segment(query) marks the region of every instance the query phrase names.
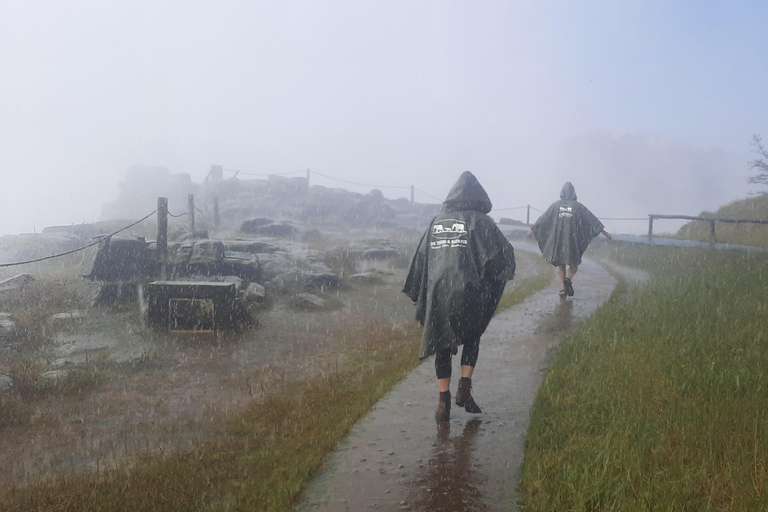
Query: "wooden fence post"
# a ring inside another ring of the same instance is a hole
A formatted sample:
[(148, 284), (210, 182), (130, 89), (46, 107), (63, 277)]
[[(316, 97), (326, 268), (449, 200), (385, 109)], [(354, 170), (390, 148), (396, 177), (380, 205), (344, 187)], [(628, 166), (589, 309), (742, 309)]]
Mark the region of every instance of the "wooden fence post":
[(168, 199), (164, 197), (157, 197), (157, 235), (156, 246), (157, 256), (160, 263), (160, 280), (166, 280), (167, 248), (168, 211)]
[(653, 226), (654, 216), (650, 214), (649, 213), (649, 217), (648, 239), (652, 241), (653, 235)]
[(214, 217), (214, 225), (217, 229), (220, 225), (219, 205), (219, 201), (218, 197), (214, 197), (213, 211)]
[(711, 242), (714, 243), (716, 242), (715, 227), (715, 222), (717, 222), (713, 219), (711, 220), (710, 221), (710, 232)]
[(194, 235), (195, 231), (195, 208), (194, 195), (189, 193), (188, 198), (188, 207), (189, 227), (190, 233)]

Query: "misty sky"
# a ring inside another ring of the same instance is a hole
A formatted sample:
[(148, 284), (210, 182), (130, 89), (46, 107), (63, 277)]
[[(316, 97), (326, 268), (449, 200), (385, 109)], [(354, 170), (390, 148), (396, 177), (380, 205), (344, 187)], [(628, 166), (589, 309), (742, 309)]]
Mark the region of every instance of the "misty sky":
[[(768, 3), (722, 1), (521, 2), (513, 1), (298, 1), (0, 0), (0, 234), (40, 231), (44, 226), (99, 221), (103, 203), (116, 199), (127, 168), (134, 164), (165, 167), (202, 181), (213, 163), (251, 173), (282, 173), (309, 169), (338, 178), (380, 185), (415, 187), (441, 200), (464, 169), (476, 173), (498, 209), (530, 204), (542, 210), (557, 197), (565, 179), (574, 182), (579, 198), (599, 217), (644, 217), (649, 213), (696, 214), (762, 189), (747, 186), (752, 134), (768, 135)], [(610, 231), (643, 232), (647, 222), (604, 222)], [(318, 177), (313, 183), (369, 192)], [(406, 190), (382, 189), (389, 198), (408, 194)], [(498, 211), (491, 215), (521, 217), (522, 211)], [(436, 202), (433, 198), (416, 194), (419, 202)]]

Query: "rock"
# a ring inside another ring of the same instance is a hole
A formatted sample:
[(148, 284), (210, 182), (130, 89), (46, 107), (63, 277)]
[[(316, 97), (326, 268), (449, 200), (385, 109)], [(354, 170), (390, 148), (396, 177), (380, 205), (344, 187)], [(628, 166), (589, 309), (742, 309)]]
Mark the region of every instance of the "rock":
[(19, 334), (17, 326), (13, 317), (10, 313), (0, 313), (0, 350), (6, 348), (12, 347), (17, 343)]
[(334, 288), (339, 286), (339, 277), (332, 273), (292, 270), (275, 277), (270, 282), (279, 289), (290, 290), (322, 290), (327, 287)]
[(286, 222), (276, 223), (270, 219), (261, 218), (243, 222), (241, 226), (241, 232), (274, 237), (284, 237), (293, 235), (295, 232), (299, 231), (298, 227), (294, 224)]
[(191, 256), (189, 260), (189, 265), (201, 264), (218, 263), (224, 261), (225, 249), (224, 245), (221, 241), (215, 240), (200, 240), (194, 242)]
[(282, 254), (276, 253), (260, 253), (256, 255), (257, 257), (262, 274), (267, 281), (279, 275), (289, 271), (293, 266), (292, 262)]
[(51, 370), (41, 374), (41, 377), (46, 379), (53, 380), (62, 380), (66, 378), (71, 372), (70, 370)]
[(195, 243), (192, 239), (182, 242), (169, 243), (167, 247), (167, 260), (168, 264), (176, 266), (187, 265), (189, 263)]
[(23, 288), (26, 284), (32, 281), (34, 281), (34, 277), (30, 274), (26, 273), (22, 273), (7, 279), (0, 281), (0, 292), (24, 289)]
[(98, 246), (98, 250), (95, 255), (91, 252), (87, 253), (83, 265), (83, 274), (86, 279), (104, 281), (124, 281), (146, 274), (149, 262), (145, 255), (146, 243), (145, 239), (141, 237), (109, 237), (103, 239)]
[(364, 249), (362, 253), (362, 258), (367, 259), (388, 259), (393, 258), (398, 256), (399, 250), (397, 246), (388, 246), (382, 245), (382, 246)]
[(10, 374), (10, 369), (4, 366), (0, 366), (0, 393), (1, 393), (11, 388), (13, 384), (13, 380)]
[(248, 302), (260, 302), (266, 299), (266, 291), (265, 287), (258, 283), (251, 283), (245, 291), (245, 300)]
[(224, 241), (225, 246), (228, 251), (251, 253), (253, 254), (262, 253), (273, 253), (279, 250), (277, 246), (265, 241), (255, 240), (237, 240), (233, 241)]
[(321, 308), (325, 305), (325, 301), (322, 298), (310, 293), (299, 293), (293, 298), (292, 303), (293, 306), (299, 309), (316, 309)]
[(375, 284), (380, 282), (383, 275), (383, 272), (373, 271), (369, 272), (363, 272), (350, 275), (347, 279), (365, 284)]
[(49, 328), (56, 329), (75, 323), (76, 324), (80, 324), (88, 319), (88, 315), (87, 311), (81, 310), (75, 310), (68, 312), (55, 314), (48, 318), (46, 323)]

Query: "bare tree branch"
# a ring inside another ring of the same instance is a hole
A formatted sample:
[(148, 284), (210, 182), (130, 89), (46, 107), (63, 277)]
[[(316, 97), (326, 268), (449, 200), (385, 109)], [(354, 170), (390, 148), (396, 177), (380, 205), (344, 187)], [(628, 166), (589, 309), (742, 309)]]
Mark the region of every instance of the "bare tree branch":
[(754, 146), (753, 153), (759, 154), (759, 158), (748, 162), (750, 170), (754, 170), (758, 173), (748, 177), (748, 183), (768, 185), (768, 150), (764, 147), (760, 134), (755, 134), (750, 145)]

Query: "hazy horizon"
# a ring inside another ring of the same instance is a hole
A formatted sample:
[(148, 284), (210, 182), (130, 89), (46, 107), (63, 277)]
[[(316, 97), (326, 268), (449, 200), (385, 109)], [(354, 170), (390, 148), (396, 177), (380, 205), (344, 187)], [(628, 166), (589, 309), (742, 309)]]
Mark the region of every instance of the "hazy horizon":
[[(765, 24), (768, 6), (758, 2), (587, 2), (576, 5), (492, 1), (476, 4), (455, 1), (393, 2), (263, 2), (29, 1), (0, 0), (0, 202), (0, 235), (100, 220), (103, 205), (118, 198), (119, 185), (132, 165), (163, 167), (201, 182), (214, 163), (243, 173), (262, 174), (312, 171), (348, 181), (378, 185), (387, 197), (409, 197), (411, 184), (428, 195), (415, 196), (418, 202), (439, 202), (462, 171), (471, 170), (491, 194), (497, 217), (517, 215), (501, 209), (529, 204), (541, 210), (557, 198), (564, 180), (574, 182), (580, 200), (601, 218), (643, 217), (650, 213), (698, 214), (762, 189), (748, 186), (751, 135), (767, 131), (768, 96), (762, 90), (767, 74)], [(644, 232), (648, 223), (605, 221), (609, 231)], [(312, 175), (315, 184), (364, 192), (371, 190)]]

